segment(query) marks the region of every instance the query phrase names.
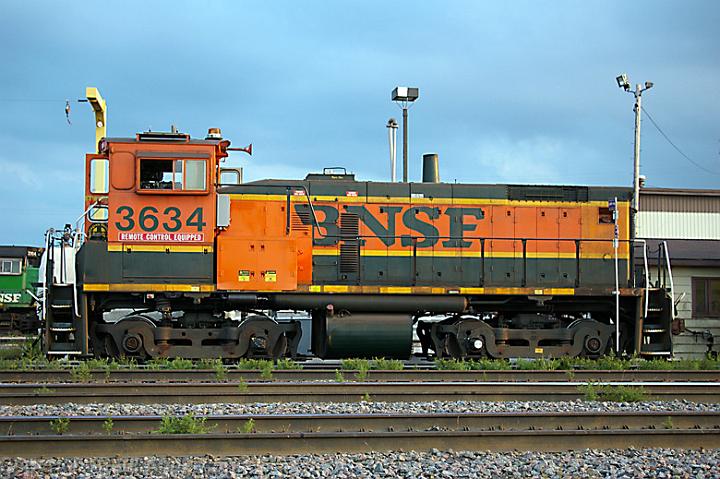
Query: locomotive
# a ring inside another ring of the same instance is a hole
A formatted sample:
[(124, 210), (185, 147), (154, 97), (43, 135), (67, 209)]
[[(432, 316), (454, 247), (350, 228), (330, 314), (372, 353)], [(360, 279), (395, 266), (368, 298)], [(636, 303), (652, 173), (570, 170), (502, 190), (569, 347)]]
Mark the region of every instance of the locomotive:
[(38, 282), (39, 265), (42, 253), (42, 248), (23, 246), (11, 246), (0, 246), (0, 334), (36, 334), (42, 326), (37, 314), (37, 298), (35, 293)]
[[(85, 155), (85, 213), (76, 225), (46, 233), (43, 281), (44, 347), (49, 355), (213, 358), (296, 357), (301, 336), (310, 337), (312, 355), (322, 358), (365, 357), (409, 358), (415, 333), (424, 355), (457, 358), (562, 357), (597, 357), (610, 352), (655, 356), (672, 354), (669, 333), (673, 313), (671, 291), (660, 281), (670, 274), (668, 261), (661, 261), (653, 279), (643, 241), (634, 239), (630, 207), (632, 189), (620, 187), (360, 181), (342, 169), (327, 169), (298, 180), (271, 179), (242, 183), (239, 170), (223, 166), (233, 149), (217, 128), (200, 140), (174, 130), (170, 132), (145, 132), (129, 138), (101, 138), (97, 153)], [(287, 310), (306, 312), (311, 322), (282, 321), (276, 313)]]

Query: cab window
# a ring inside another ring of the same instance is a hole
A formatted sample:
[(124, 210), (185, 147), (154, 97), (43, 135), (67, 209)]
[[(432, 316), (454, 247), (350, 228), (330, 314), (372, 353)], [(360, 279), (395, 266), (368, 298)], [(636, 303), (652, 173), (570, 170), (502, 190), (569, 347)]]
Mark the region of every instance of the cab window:
[(0, 259), (0, 274), (7, 275), (19, 275), (21, 272), (21, 259), (17, 258), (12, 258), (8, 259), (2, 258), (4, 259)]
[(187, 191), (206, 191), (206, 160), (174, 159), (140, 159), (140, 190)]

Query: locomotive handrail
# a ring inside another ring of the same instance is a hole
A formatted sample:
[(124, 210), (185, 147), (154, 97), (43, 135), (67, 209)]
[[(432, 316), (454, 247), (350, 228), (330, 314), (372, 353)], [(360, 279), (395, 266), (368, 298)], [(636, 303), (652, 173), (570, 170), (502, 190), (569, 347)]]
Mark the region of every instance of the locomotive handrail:
[(675, 305), (674, 286), (672, 273), (671, 266), (669, 258), (669, 253), (668, 248), (667, 241), (663, 240), (662, 243), (665, 253), (665, 257), (667, 269), (667, 272), (670, 284), (671, 304), (672, 304), (671, 311), (671, 318), (674, 320), (676, 316), (675, 313)]
[[(639, 239), (637, 238), (629, 241), (640, 243), (642, 246), (643, 256), (643, 260), (645, 276), (644, 313), (643, 318), (647, 317), (649, 306), (649, 289), (650, 279), (649, 275), (650, 273), (648, 264), (647, 253), (647, 241), (644, 239)], [(632, 286), (638, 286), (635, 282)]]
[[(406, 251), (411, 248), (411, 266), (412, 283), (416, 285), (417, 271), (417, 244), (419, 239), (470, 241), (479, 241), (479, 249), (482, 274), (478, 280), (480, 286), (484, 286), (485, 278), (485, 263), (486, 251), (485, 244), (486, 240), (497, 241), (512, 241), (522, 243), (522, 254), (513, 258), (523, 261), (521, 283), (524, 288), (528, 283), (527, 251), (528, 242), (552, 242), (556, 243), (565, 242), (573, 242), (575, 247), (575, 275), (574, 282), (576, 287), (580, 286), (581, 278), (580, 259), (582, 243), (612, 243), (614, 239), (590, 238), (528, 238), (510, 237), (478, 236), (424, 235), (381, 235), (372, 234), (354, 235), (349, 237), (341, 234), (324, 235), (324, 239), (332, 239), (336, 240), (331, 246), (338, 246), (343, 241), (354, 241), (361, 245), (363, 239), (395, 240), (400, 239), (409, 242), (397, 249)], [(645, 240), (624, 239), (617, 242), (631, 246), (635, 241), (643, 244)], [(645, 313), (647, 317), (648, 299), (648, 286), (646, 283)], [(648, 274), (646, 251), (644, 252), (646, 275)], [(478, 247), (465, 249), (465, 251), (475, 251)], [(627, 286), (631, 286), (631, 280), (629, 275), (627, 281)], [(387, 251), (392, 248), (385, 241)], [(360, 248), (357, 253), (360, 255)]]

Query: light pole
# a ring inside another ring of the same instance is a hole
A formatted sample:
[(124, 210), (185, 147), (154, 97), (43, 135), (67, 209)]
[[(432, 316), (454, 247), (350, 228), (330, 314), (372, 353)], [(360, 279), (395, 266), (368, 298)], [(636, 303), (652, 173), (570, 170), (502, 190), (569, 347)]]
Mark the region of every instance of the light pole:
[(633, 199), (632, 206), (634, 237), (637, 237), (637, 214), (639, 210), (640, 172), (640, 137), (641, 125), (642, 93), (647, 90), (653, 87), (653, 82), (646, 81), (644, 85), (640, 84), (636, 84), (635, 90), (630, 89), (631, 85), (625, 72), (616, 78), (617, 85), (625, 91), (633, 94), (635, 99), (634, 109), (635, 117), (634, 161), (633, 186)]
[(402, 108), (403, 116), (403, 182), (408, 182), (408, 109), (411, 103), (418, 99), (420, 89), (411, 87), (396, 87), (392, 93), (392, 101), (394, 101)]
[(394, 118), (390, 118), (386, 126), (388, 129), (389, 151), (390, 156), (391, 176), (391, 182), (396, 182), (396, 148), (397, 130), (398, 126), (397, 122)]

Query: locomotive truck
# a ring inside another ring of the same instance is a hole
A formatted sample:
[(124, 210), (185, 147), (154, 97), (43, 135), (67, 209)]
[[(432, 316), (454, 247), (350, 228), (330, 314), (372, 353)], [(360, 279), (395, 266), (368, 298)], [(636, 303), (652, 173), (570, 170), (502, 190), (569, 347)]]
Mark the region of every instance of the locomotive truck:
[[(610, 352), (658, 356), (671, 354), (672, 291), (663, 282), (671, 275), (665, 249), (655, 270), (642, 240), (634, 239), (630, 210), (631, 188), (612, 187), (361, 181), (341, 169), (325, 170), (297, 180), (271, 179), (242, 183), (237, 170), (223, 166), (233, 149), (217, 128), (200, 140), (174, 130), (170, 132), (144, 132), (130, 138), (100, 138), (98, 152), (85, 157), (85, 213), (77, 225), (46, 233), (43, 311), (45, 348), (49, 355), (215, 358), (296, 357), (300, 335), (310, 336), (312, 354), (321, 358), (410, 356), (415, 331), (424, 354), (439, 358), (599, 356)], [(304, 311), (313, 319), (307, 324), (277, 319), (277, 311)]]

